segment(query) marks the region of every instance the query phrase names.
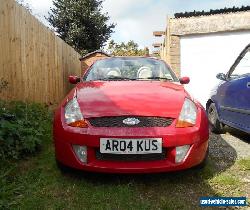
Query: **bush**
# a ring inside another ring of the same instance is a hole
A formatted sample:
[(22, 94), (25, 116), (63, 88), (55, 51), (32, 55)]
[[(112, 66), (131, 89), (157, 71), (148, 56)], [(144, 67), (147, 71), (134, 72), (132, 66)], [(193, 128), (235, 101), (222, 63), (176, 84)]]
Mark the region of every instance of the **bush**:
[(11, 103), (0, 101), (0, 159), (19, 159), (24, 157), (27, 155), (35, 153), (41, 146), (41, 145), (46, 139), (50, 139), (51, 133), (51, 114), (45, 106), (38, 104), (33, 103), (15, 102), (11, 102)]

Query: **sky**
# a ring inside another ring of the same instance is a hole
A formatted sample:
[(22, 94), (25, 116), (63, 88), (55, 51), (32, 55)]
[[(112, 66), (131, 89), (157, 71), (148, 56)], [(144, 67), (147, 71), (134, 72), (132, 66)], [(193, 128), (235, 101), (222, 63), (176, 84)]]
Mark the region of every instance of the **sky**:
[[(181, 12), (199, 11), (203, 10), (208, 11), (211, 9), (218, 9), (235, 6), (238, 7), (250, 5), (250, 0), (104, 0), (103, 7), (103, 12), (107, 12), (109, 14), (111, 22), (116, 24), (115, 32), (113, 33), (111, 38), (118, 42), (126, 42), (133, 39), (141, 48), (148, 47), (152, 50), (152, 43), (161, 42), (161, 39), (153, 37), (152, 32), (159, 30), (165, 30), (167, 16), (173, 16), (177, 12)], [(49, 10), (53, 5), (51, 0), (24, 0), (24, 2), (28, 3), (35, 15), (44, 23), (48, 25), (44, 17), (48, 15)]]

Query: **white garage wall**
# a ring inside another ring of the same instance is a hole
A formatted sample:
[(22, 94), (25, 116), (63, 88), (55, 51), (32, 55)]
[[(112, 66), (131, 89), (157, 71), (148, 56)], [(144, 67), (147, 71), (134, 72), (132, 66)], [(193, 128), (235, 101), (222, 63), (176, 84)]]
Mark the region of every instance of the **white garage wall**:
[(250, 43), (250, 31), (240, 31), (238, 32), (230, 32), (209, 34), (199, 35), (190, 35), (181, 37), (180, 43), (181, 49), (181, 76), (189, 76), (191, 80), (190, 84), (186, 85), (186, 88), (193, 97), (197, 99), (205, 106), (206, 102), (210, 95), (211, 90), (217, 85), (219, 81), (215, 76), (219, 73), (226, 73), (234, 62), (238, 55), (243, 50), (246, 45)]

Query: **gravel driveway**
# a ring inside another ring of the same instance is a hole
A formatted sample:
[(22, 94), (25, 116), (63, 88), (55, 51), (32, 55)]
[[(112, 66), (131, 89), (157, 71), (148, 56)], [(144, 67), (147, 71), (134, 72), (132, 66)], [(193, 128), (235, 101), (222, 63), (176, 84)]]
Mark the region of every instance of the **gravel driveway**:
[(227, 128), (225, 129), (226, 133), (224, 134), (218, 135), (211, 133), (210, 136), (210, 157), (215, 158), (223, 158), (226, 160), (233, 160), (245, 158), (249, 158), (250, 156), (250, 135), (248, 134), (243, 133), (231, 128)]

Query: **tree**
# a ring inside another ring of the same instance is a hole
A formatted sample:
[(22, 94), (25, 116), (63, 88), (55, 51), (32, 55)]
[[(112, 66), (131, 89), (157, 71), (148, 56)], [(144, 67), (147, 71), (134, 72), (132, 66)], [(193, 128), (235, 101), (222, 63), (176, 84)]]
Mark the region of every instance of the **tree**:
[(126, 43), (123, 42), (119, 44), (114, 42), (114, 40), (111, 40), (109, 43), (108, 48), (108, 52), (113, 55), (116, 56), (144, 56), (149, 54), (148, 49), (148, 48), (143, 49), (139, 49), (139, 48), (138, 44), (133, 41), (132, 40)]
[(77, 51), (83, 55), (90, 52), (100, 49), (110, 37), (111, 33), (112, 33), (115, 26), (114, 24), (108, 24), (109, 18), (108, 13), (101, 13), (103, 0), (53, 0), (53, 4), (54, 6), (51, 10), (47, 19), (54, 28), (55, 30), (64, 41), (70, 45)]

